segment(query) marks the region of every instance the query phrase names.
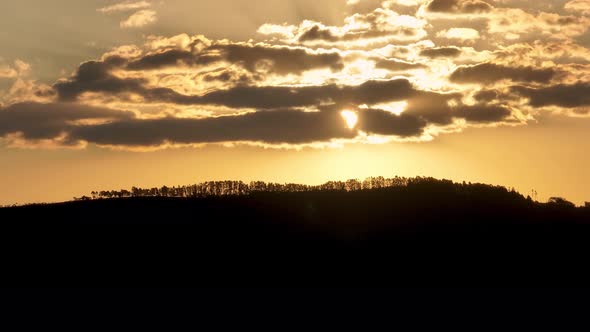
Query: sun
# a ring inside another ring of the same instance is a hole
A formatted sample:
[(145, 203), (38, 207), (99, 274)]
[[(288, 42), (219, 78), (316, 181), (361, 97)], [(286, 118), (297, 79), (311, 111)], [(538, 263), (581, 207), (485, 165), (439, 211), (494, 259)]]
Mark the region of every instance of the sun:
[(349, 129), (354, 129), (356, 126), (358, 122), (358, 115), (356, 112), (350, 111), (342, 111), (341, 114), (345, 121)]

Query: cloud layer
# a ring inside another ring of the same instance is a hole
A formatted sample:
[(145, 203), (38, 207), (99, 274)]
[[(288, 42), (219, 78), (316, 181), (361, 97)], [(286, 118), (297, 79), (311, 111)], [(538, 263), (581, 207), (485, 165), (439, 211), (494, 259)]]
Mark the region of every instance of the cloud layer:
[[(147, 36), (144, 45), (120, 45), (96, 59), (82, 63), (72, 73), (49, 86), (36, 83), (29, 78), (30, 66), (22, 61), (10, 62), (0, 61), (0, 80), (14, 80), (13, 87), (0, 95), (0, 137), (6, 145), (79, 148), (92, 144), (114, 148), (153, 149), (178, 145), (195, 145), (217, 143), (237, 143), (279, 147), (321, 146), (353, 142), (424, 141), (446, 132), (456, 132), (468, 127), (525, 124), (544, 112), (559, 112), (566, 115), (585, 116), (590, 105), (590, 52), (582, 39), (590, 24), (590, 1), (555, 1), (551, 10), (522, 1), (440, 0), (393, 0), (380, 2), (362, 0), (348, 1), (351, 14), (338, 27), (307, 19), (296, 26), (269, 22), (259, 27), (257, 41), (213, 40), (201, 35)], [(100, 15), (126, 15), (120, 27), (138, 28), (157, 21), (157, 13), (148, 1), (127, 1), (97, 9)]]

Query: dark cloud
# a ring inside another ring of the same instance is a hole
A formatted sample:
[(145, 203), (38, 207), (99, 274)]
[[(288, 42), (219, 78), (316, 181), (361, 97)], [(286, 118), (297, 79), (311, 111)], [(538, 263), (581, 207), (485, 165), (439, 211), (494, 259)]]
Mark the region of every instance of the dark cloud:
[(242, 73), (238, 73), (234, 71), (227, 69), (229, 70), (221, 70), (210, 72), (202, 76), (203, 80), (206, 82), (212, 82), (216, 81), (226, 83), (231, 83), (235, 85), (245, 85), (253, 82), (259, 80), (264, 79), (258, 75), (249, 75)]
[(405, 100), (417, 93), (407, 79), (395, 79), (384, 81), (369, 81), (357, 86), (341, 86), (333, 84), (329, 85), (297, 87), (270, 86), (264, 87), (237, 87), (226, 90), (218, 90), (197, 98), (196, 103), (220, 105), (237, 108), (262, 108), (267, 109), (272, 108), (318, 106), (324, 104), (370, 104), (375, 104), (384, 102)]
[(499, 94), (491, 89), (489, 93), (476, 94), (475, 99), (479, 102), (474, 105), (465, 105), (462, 101), (463, 95), (459, 93), (440, 93), (425, 91), (418, 91), (411, 97), (406, 99), (407, 105), (404, 115), (414, 116), (424, 120), (429, 124), (442, 125), (448, 125), (453, 123), (454, 119), (463, 119), (468, 122), (477, 123), (488, 123), (501, 122), (512, 114), (511, 110), (504, 105), (489, 104), (492, 102), (499, 102)]
[(139, 92), (144, 90), (143, 85), (147, 82), (143, 79), (123, 79), (113, 76), (110, 71), (119, 64), (114, 64), (108, 61), (91, 61), (81, 64), (74, 75), (69, 80), (56, 83), (54, 87), (61, 101), (73, 101), (85, 92), (97, 92), (117, 94), (123, 92)]
[(540, 88), (533, 88), (521, 86), (512, 87), (511, 91), (529, 99), (529, 104), (536, 107), (551, 106), (557, 106), (567, 108), (572, 108), (586, 106), (590, 106), (590, 83), (584, 82), (569, 85), (561, 84)]
[[(352, 138), (356, 136), (356, 132), (347, 128), (340, 112), (332, 111), (306, 112), (295, 110), (284, 110), (262, 111), (247, 114), (199, 119), (171, 118), (144, 120), (135, 118), (133, 113), (70, 103), (42, 104), (37, 103), (21, 103), (0, 110), (0, 137), (15, 133), (22, 133), (23, 137), (30, 140), (51, 139), (66, 135), (68, 142), (85, 141), (102, 145), (157, 146), (166, 142), (181, 143), (197, 143), (243, 141), (302, 144), (339, 138)], [(100, 123), (88, 123), (88, 120), (105, 120)]]
[(225, 61), (235, 64), (240, 64), (246, 69), (252, 72), (263, 70), (283, 75), (292, 73), (299, 74), (305, 71), (316, 69), (327, 68), (334, 70), (339, 70), (343, 68), (343, 64), (341, 56), (337, 52), (313, 53), (301, 48), (264, 46), (243, 44), (216, 44), (201, 51), (169, 50), (159, 53), (147, 55), (130, 63), (127, 67), (132, 70), (151, 70), (174, 66), (194, 66), (205, 65), (219, 61)]
[(454, 109), (455, 113), (455, 117), (464, 119), (470, 122), (483, 123), (490, 123), (497, 122), (501, 121), (511, 115), (510, 109), (505, 106), (497, 105), (475, 105), (473, 106), (461, 106)]
[(423, 133), (424, 129), (428, 123), (426, 120), (418, 116), (406, 114), (397, 115), (383, 110), (375, 109), (370, 109), (366, 110), (360, 110), (359, 115), (358, 128), (363, 131), (370, 134), (375, 134), (387, 136), (395, 136), (406, 137), (419, 136)]
[(419, 136), (423, 131), (427, 123), (419, 117), (408, 115), (396, 115), (380, 110), (360, 110), (358, 126), (355, 130), (348, 129), (339, 111), (327, 110), (308, 112), (293, 110), (284, 110), (262, 111), (249, 114), (200, 119), (186, 119), (170, 118), (151, 120), (130, 119), (101, 125), (75, 127), (71, 133), (73, 140), (82, 140), (102, 145), (147, 146), (158, 146), (168, 142), (186, 144), (225, 142), (258, 142), (276, 144), (302, 144), (328, 141), (334, 139), (352, 139), (358, 134), (357, 129), (372, 134), (406, 137)]
[[(271, 47), (236, 45), (218, 45), (210, 47), (207, 54), (194, 54), (188, 51), (176, 50), (169, 50), (161, 53), (148, 55), (126, 64), (126, 59), (118, 57), (110, 57), (103, 61), (91, 61), (81, 64), (74, 75), (69, 79), (56, 83), (54, 87), (61, 101), (73, 101), (86, 92), (97, 92), (115, 95), (125, 93), (132, 93), (140, 95), (152, 101), (161, 101), (185, 104), (199, 104), (199, 98), (184, 96), (166, 88), (156, 88), (152, 89), (145, 86), (148, 80), (140, 78), (120, 78), (112, 74), (112, 70), (125, 68), (138, 71), (183, 65), (191, 66), (196, 65), (203, 65), (220, 60), (242, 65), (247, 70), (255, 73), (261, 69), (283, 75), (291, 73), (299, 74), (305, 71), (314, 69), (327, 68), (338, 70), (343, 67), (342, 59), (338, 53), (308, 53), (305, 49), (284, 47)], [(227, 75), (207, 76), (207, 80), (221, 80), (233, 78)], [(244, 83), (250, 80), (246, 77), (241, 76), (238, 83)]]
[[(273, 144), (302, 144), (328, 141), (334, 139), (351, 139), (357, 136), (359, 130), (372, 134), (402, 137), (419, 137), (429, 123), (423, 117), (411, 114), (396, 115), (379, 109), (367, 109), (358, 111), (359, 120), (357, 126), (354, 130), (349, 129), (337, 108), (329, 107), (319, 111), (311, 112), (290, 109), (266, 111), (237, 115), (199, 119), (189, 119), (169, 118), (149, 120), (128, 119), (100, 125), (78, 126), (71, 130), (71, 140), (81, 140), (103, 145), (146, 146), (157, 146), (167, 143), (191, 144), (223, 142), (257, 142)], [(468, 121), (489, 122), (501, 119), (507, 115), (504, 109), (493, 107), (463, 108), (457, 112), (456, 117), (465, 117)]]
[(480, 123), (491, 123), (501, 121), (511, 115), (511, 111), (506, 106), (500, 105), (490, 105), (486, 103), (481, 103), (474, 105), (465, 105), (461, 103), (461, 94), (454, 93), (448, 94), (442, 94), (430, 92), (420, 92), (413, 97), (407, 100), (408, 104), (406, 111), (402, 114), (407, 115), (415, 116), (425, 120), (428, 124), (447, 125), (452, 123), (454, 119), (461, 118), (469, 122)]
[(121, 78), (114, 76), (110, 71), (115, 67), (107, 61), (90, 61), (80, 65), (77, 71), (70, 79), (56, 83), (53, 87), (57, 93), (59, 101), (66, 102), (71, 102), (77, 100), (79, 96), (87, 92), (101, 93), (119, 97), (125, 94), (135, 94), (140, 96), (149, 101), (155, 101), (182, 104), (190, 104), (197, 103), (198, 97), (187, 96), (180, 94), (169, 88), (149, 88), (145, 86), (148, 80), (137, 78)]
[(309, 112), (288, 110), (263, 111), (241, 115), (237, 115), (200, 119), (186, 119), (170, 118), (151, 120), (142, 120), (132, 119), (92, 126), (80, 126), (73, 129), (71, 135), (73, 140), (82, 140), (102, 145), (147, 146), (157, 146), (168, 142), (184, 144), (227, 142), (257, 142), (275, 144), (302, 144), (328, 141), (334, 139), (351, 139), (357, 136), (357, 129), (368, 133), (406, 137), (420, 135), (426, 125), (425, 121), (417, 117), (409, 115), (398, 116), (381, 110), (364, 110), (360, 112), (358, 126), (353, 130), (348, 128), (339, 111), (327, 110)]
[(500, 97), (500, 93), (498, 91), (494, 90), (483, 90), (476, 92), (474, 95), (474, 99), (479, 102), (488, 102), (496, 100)]
[(0, 108), (0, 137), (10, 134), (18, 133), (22, 133), (23, 137), (33, 140), (42, 139), (53, 139), (70, 130), (76, 121), (87, 120), (116, 120), (131, 119), (135, 115), (131, 112), (118, 111), (105, 108), (88, 106), (84, 105), (68, 103), (55, 103), (51, 104), (33, 103), (18, 103), (4, 108)]
[(430, 123), (441, 125), (447, 125), (453, 122), (453, 110), (448, 103), (451, 101), (460, 102), (461, 94), (442, 94), (431, 92), (423, 92), (425, 91), (419, 93), (407, 100), (408, 105), (404, 114), (418, 116), (426, 120)]
[(139, 120), (135, 119), (94, 126), (81, 126), (74, 129), (71, 134), (73, 139), (87, 141), (102, 145), (151, 146), (157, 146), (169, 142), (184, 144), (245, 141), (252, 142), (302, 144), (316, 142), (323, 142), (339, 138), (352, 138), (356, 137), (356, 132), (347, 128), (341, 115), (337, 112), (306, 112), (294, 110), (274, 110), (238, 115), (199, 119), (189, 119), (169, 118), (150, 120)]
[(60, 144), (73, 144), (83, 141), (100, 145), (137, 147), (157, 147), (167, 143), (180, 144), (193, 144), (223, 142), (257, 142), (269, 144), (304, 144), (318, 142), (325, 142), (335, 139), (353, 139), (361, 131), (371, 134), (401, 137), (419, 137), (428, 125), (434, 123), (450, 123), (453, 118), (463, 118), (472, 122), (490, 122), (499, 121), (511, 113), (507, 108), (496, 106), (466, 106), (454, 108), (449, 107), (447, 102), (454, 95), (438, 95), (426, 93), (410, 98), (408, 110), (399, 116), (380, 109), (357, 109), (358, 123), (355, 129), (348, 128), (340, 111), (344, 108), (334, 104), (319, 108), (315, 111), (305, 111), (297, 109), (280, 109), (266, 110), (243, 114), (195, 119), (183, 118), (137, 119), (134, 113), (71, 103), (57, 103), (51, 104), (29, 103), (16, 104), (0, 110), (0, 137), (15, 133), (21, 133), (24, 138), (30, 140), (65, 138)]
[(472, 66), (465, 66), (459, 67), (456, 71), (451, 74), (450, 79), (452, 82), (459, 83), (489, 83), (507, 79), (520, 82), (527, 82), (548, 83), (556, 75), (556, 71), (550, 68), (540, 69), (529, 67), (511, 67), (490, 63), (484, 63)]
[(332, 42), (339, 40), (339, 38), (333, 35), (329, 29), (324, 29), (317, 25), (313, 26), (313, 27), (301, 34), (299, 38), (299, 42), (315, 41), (320, 40)]
[(481, 13), (490, 11), (494, 7), (486, 2), (478, 0), (432, 0), (428, 5), (427, 9), (432, 12), (457, 13), (463, 13), (467, 14), (472, 13)]
[(158, 53), (153, 54), (149, 54), (133, 61), (128, 64), (127, 68), (131, 70), (150, 70), (176, 66), (190, 66), (205, 65), (222, 60), (219, 56), (208, 54), (194, 54), (193, 52), (189, 51), (173, 49)]
[[(60, 101), (72, 101), (85, 92), (102, 92), (114, 95), (129, 93), (140, 95), (147, 101), (172, 103), (186, 105), (219, 105), (237, 108), (254, 108), (261, 109), (315, 106), (335, 103), (372, 104), (389, 101), (402, 100), (412, 96), (415, 92), (409, 81), (405, 79), (398, 79), (386, 81), (369, 81), (357, 86), (341, 86), (333, 84), (327, 85), (297, 87), (281, 86), (238, 86), (225, 90), (216, 90), (201, 96), (183, 95), (169, 88), (145, 88), (143, 80), (133, 79), (122, 79), (105, 72), (104, 64), (97, 61), (83, 64), (77, 74), (70, 81), (57, 83), (54, 88), (58, 91)], [(93, 75), (85, 75), (86, 68), (93, 68)]]
[(248, 71), (256, 71), (258, 66), (265, 65), (263, 61), (267, 61), (271, 71), (279, 74), (300, 73), (308, 70), (324, 68), (329, 68), (336, 71), (343, 69), (343, 64), (341, 56), (337, 52), (321, 53), (311, 53), (302, 48), (279, 47), (251, 46), (232, 44), (228, 45), (218, 45), (210, 47), (213, 50), (220, 50), (225, 60), (231, 63), (241, 63)]
[(462, 54), (462, 50), (456, 47), (441, 47), (439, 48), (433, 48), (422, 50), (420, 53), (421, 56), (432, 58), (449, 57), (456, 57)]

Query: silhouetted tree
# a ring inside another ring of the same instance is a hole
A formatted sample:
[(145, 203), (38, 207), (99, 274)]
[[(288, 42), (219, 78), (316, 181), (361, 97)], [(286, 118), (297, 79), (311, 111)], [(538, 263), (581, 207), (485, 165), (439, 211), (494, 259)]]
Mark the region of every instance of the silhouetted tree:
[(561, 197), (551, 197), (549, 200), (549, 204), (558, 206), (560, 207), (575, 208), (575, 204)]
[[(528, 204), (536, 203), (535, 197), (537, 193), (534, 189), (526, 198), (512, 188), (467, 182), (455, 183), (450, 180), (441, 180), (430, 177), (419, 177), (409, 178), (396, 176), (392, 178), (385, 178), (380, 176), (367, 178), (362, 181), (355, 179), (344, 181), (331, 181), (318, 185), (308, 185), (292, 183), (268, 183), (261, 181), (253, 181), (246, 183), (239, 181), (209, 181), (191, 185), (143, 189), (139, 187), (132, 187), (131, 191), (123, 189), (118, 191), (112, 190), (91, 191), (91, 197), (84, 196), (73, 200), (107, 199), (135, 197), (163, 197), (186, 198), (197, 198), (213, 196), (240, 196), (264, 192), (269, 193), (324, 192), (331, 191), (350, 192), (368, 190), (403, 190), (408, 189), (407, 193), (414, 193), (424, 200), (435, 197), (439, 200), (448, 199), (442, 196), (452, 193), (474, 201), (478, 204), (497, 205), (517, 201), (522, 201)], [(552, 197), (547, 204), (556, 208), (575, 208), (574, 204), (561, 197)], [(590, 202), (586, 202), (586, 208), (590, 210)]]

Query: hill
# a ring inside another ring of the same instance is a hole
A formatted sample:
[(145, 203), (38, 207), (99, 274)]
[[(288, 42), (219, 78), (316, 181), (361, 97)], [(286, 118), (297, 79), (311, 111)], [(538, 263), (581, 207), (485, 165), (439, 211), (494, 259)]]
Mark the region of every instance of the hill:
[(39, 286), (158, 286), (292, 286), (309, 285), (332, 286), (494, 286), (505, 285), (528, 286), (554, 286), (587, 285), (586, 259), (590, 251), (590, 209), (579, 207), (560, 199), (539, 203), (505, 188), (474, 184), (461, 184), (430, 180), (409, 181), (406, 185), (364, 190), (316, 190), (289, 192), (261, 191), (240, 195), (185, 197), (133, 197), (74, 201), (60, 204), (26, 206), (0, 209), (0, 240), (4, 272), (1, 280), (8, 285)]

